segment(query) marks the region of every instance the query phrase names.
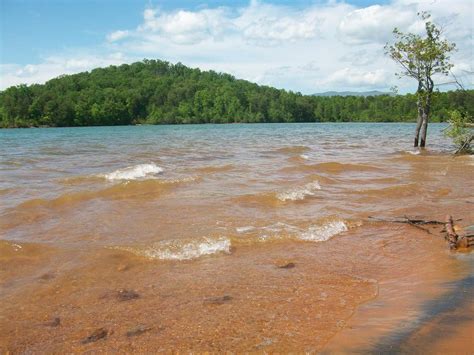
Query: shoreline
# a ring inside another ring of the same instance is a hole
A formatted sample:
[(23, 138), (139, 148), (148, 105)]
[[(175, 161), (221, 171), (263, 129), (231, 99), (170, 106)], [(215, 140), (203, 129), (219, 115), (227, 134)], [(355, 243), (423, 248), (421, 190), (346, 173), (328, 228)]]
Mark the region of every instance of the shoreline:
[[(236, 125), (273, 125), (288, 124), (292, 125), (305, 124), (416, 124), (416, 120), (402, 121), (391, 120), (389, 121), (310, 121), (288, 122), (225, 122), (213, 123), (209, 122), (197, 123), (160, 123), (156, 124), (148, 123), (142, 123), (123, 125), (101, 125), (71, 126), (37, 126), (15, 127), (0, 127), (0, 129), (32, 129), (55, 128), (89, 128), (112, 127), (124, 127), (147, 126), (206, 126), (215, 125), (219, 126)], [(433, 121), (429, 124), (447, 124), (447, 121)]]
[[(409, 239), (402, 237), (398, 231), (413, 231), (408, 227), (397, 228), (385, 242), (377, 237), (380, 232), (387, 231), (387, 227), (369, 225), (321, 243), (287, 242), (254, 247), (242, 246), (233, 251), (231, 255), (210, 256), (190, 261), (153, 262), (124, 252), (105, 249), (94, 253), (83, 251), (76, 257), (77, 266), (59, 273), (49, 272), (49, 267), (42, 267), (44, 275), (28, 286), (22, 281), (24, 287), (20, 294), (8, 296), (19, 301), (18, 296), (26, 297), (25, 310), (13, 313), (22, 320), (15, 328), (36, 339), (43, 339), (45, 349), (52, 351), (125, 350), (121, 335), (139, 326), (153, 329), (149, 334), (134, 338), (132, 350), (203, 350), (226, 351), (237, 350), (310, 350), (324, 353), (339, 352), (330, 344), (338, 341), (343, 333), (364, 326), (366, 311), (376, 305), (383, 316), (402, 320), (415, 310), (418, 315), (415, 319), (408, 319), (410, 327), (384, 335), (380, 333), (372, 347), (352, 347), (348, 350), (362, 353), (403, 349), (408, 339), (427, 323), (464, 305), (449, 306), (453, 295), (458, 295), (468, 302), (468, 296), (459, 295), (459, 289), (467, 285), (472, 292), (474, 276), (470, 275), (460, 280), (448, 283), (439, 283), (442, 279), (455, 277), (460, 268), (459, 262), (447, 255), (445, 242), (438, 239), (430, 249), (431, 256), (424, 261), (425, 266), (407, 278), (403, 275), (413, 267), (408, 255), (395, 263), (401, 270), (395, 272), (388, 258), (379, 272), (371, 260), (381, 252), (394, 255), (408, 249), (404, 245)], [(290, 316), (288, 326), (292, 328), (303, 320), (301, 310), (312, 306), (311, 315), (316, 315), (329, 306), (322, 324), (317, 317), (299, 329), (311, 339), (328, 327), (335, 334), (324, 340), (330, 333), (321, 339), (326, 345), (299, 345), (280, 338), (287, 330), (279, 326), (253, 343), (255, 347), (229, 341), (233, 336), (221, 334), (220, 345), (215, 347), (205, 341), (202, 348), (189, 338), (195, 328), (208, 323), (194, 323), (208, 312), (224, 324), (219, 326), (220, 331), (228, 332), (227, 312), (244, 322), (239, 329), (248, 335), (258, 338), (259, 331), (251, 326), (247, 334), (245, 330), (257, 309), (259, 316), (254, 320), (265, 319), (281, 306), (282, 299), (268, 294), (270, 290), (277, 295), (281, 293), (294, 300), (283, 307), (297, 313)], [(336, 256), (345, 250), (345, 245), (360, 244), (360, 238), (373, 240), (373, 252), (366, 250), (353, 260), (354, 266), (347, 265), (348, 258), (341, 255), (324, 267), (329, 270), (336, 268), (331, 274), (317, 276), (330, 255)], [(111, 332), (109, 337), (86, 346), (79, 341), (100, 326)], [(393, 308), (394, 300), (386, 288), (396, 290), (408, 280), (410, 293), (401, 296), (402, 305)], [(333, 319), (336, 303), (347, 302), (348, 297), (356, 297), (353, 309), (345, 307), (343, 318)], [(114, 290), (128, 289), (131, 295), (138, 295), (138, 299), (114, 304)], [(414, 229), (412, 237), (416, 240), (408, 248), (420, 248), (432, 238)], [(21, 337), (5, 349), (17, 351), (38, 349), (36, 341), (25, 347)], [(37, 298), (39, 302), (48, 299), (48, 295), (54, 297), (49, 304), (35, 310), (27, 304)], [(432, 270), (439, 270), (434, 260), (439, 260), (449, 274), (433, 278)], [(43, 324), (60, 317), (61, 325), (48, 331)], [(295, 266), (288, 269), (277, 269), (282, 260), (291, 260)], [(56, 254), (61, 260), (73, 259), (68, 255), (72, 250), (63, 255), (50, 252), (53, 265)], [(244, 267), (242, 271), (247, 277), (246, 282), (233, 270), (239, 266)], [(290, 285), (294, 282), (300, 295), (293, 299)], [(339, 288), (346, 278), (349, 284), (333, 295), (333, 287)], [(370, 336), (363, 336), (358, 339), (367, 345), (373, 342)], [(76, 314), (75, 308), (88, 310), (89, 316)], [(269, 276), (274, 279), (272, 284), (260, 281), (258, 274), (266, 280)], [(255, 300), (264, 301), (265, 306), (252, 307)], [(167, 279), (177, 283), (175, 287), (164, 286)], [(60, 343), (43, 338), (54, 334), (53, 339), (62, 339)], [(173, 326), (173, 317), (186, 317)], [(11, 342), (10, 331), (4, 329), (3, 333)], [(397, 329), (398, 321), (386, 329)], [(194, 284), (196, 279), (204, 281), (203, 285)], [(211, 273), (217, 279), (209, 284)], [(420, 306), (418, 298), (421, 291), (423, 301)], [(428, 342), (422, 338), (417, 347)], [(347, 274), (355, 266), (359, 271)], [(172, 301), (167, 307), (160, 303)], [(314, 260), (314, 255), (319, 255), (320, 260)], [(159, 319), (155, 326), (152, 319)], [(405, 309), (404, 303), (412, 310)], [(28, 296), (32, 292), (39, 295)]]
[[(342, 330), (329, 341), (322, 354), (341, 353), (369, 354), (432, 353), (449, 353), (455, 351), (460, 354), (469, 352), (473, 344), (471, 337), (474, 326), (474, 304), (472, 300), (474, 293), (474, 262), (473, 251), (463, 253), (460, 262), (461, 272), (464, 276), (460, 280), (442, 282), (438, 285), (444, 292), (429, 298), (424, 298), (422, 303), (416, 306), (415, 316), (408, 317), (404, 320), (392, 325), (390, 331), (381, 331), (371, 323), (378, 317), (384, 317), (384, 309), (375, 310), (384, 302), (384, 295), (379, 295), (374, 299), (359, 306), (347, 327)], [(349, 346), (351, 339), (363, 337), (362, 345)], [(456, 254), (451, 258), (459, 258)]]
[[(422, 313), (414, 323), (405, 330), (397, 331), (393, 334), (386, 337), (382, 338), (380, 342), (371, 349), (363, 353), (379, 354), (380, 352), (388, 354), (394, 353), (395, 354), (411, 352), (427, 352), (437, 340), (446, 336), (448, 337), (455, 334), (457, 329), (467, 325), (464, 323), (471, 323), (471, 328), (474, 321), (474, 314), (472, 314), (472, 310), (474, 291), (474, 274), (472, 274), (458, 281), (451, 282), (446, 285), (450, 290), (450, 292), (442, 296), (426, 302), (422, 306)], [(458, 339), (450, 340), (455, 343)], [(471, 347), (473, 341), (471, 337)], [(426, 331), (425, 332), (425, 328), (430, 328)]]

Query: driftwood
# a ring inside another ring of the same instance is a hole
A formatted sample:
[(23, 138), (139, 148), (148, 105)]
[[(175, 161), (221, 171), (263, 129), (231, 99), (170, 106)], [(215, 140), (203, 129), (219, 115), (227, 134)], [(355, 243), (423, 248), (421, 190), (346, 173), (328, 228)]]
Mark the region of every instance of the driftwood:
[(395, 218), (382, 218), (369, 216), (369, 219), (371, 219), (383, 222), (398, 223), (408, 224), (413, 226), (426, 232), (429, 234), (434, 234), (428, 229), (420, 226), (423, 225), (444, 225), (444, 222), (435, 220), (428, 220), (409, 218), (407, 216)]
[(452, 216), (448, 215), (446, 219), (446, 239), (447, 239), (451, 249), (468, 248), (474, 245), (474, 234), (468, 234), (461, 236), (458, 235), (455, 230), (453, 221)]
[(446, 239), (449, 243), (450, 249), (456, 249), (459, 236), (458, 236), (454, 230), (453, 220), (451, 215), (450, 217), (448, 214), (445, 226), (446, 232)]
[[(451, 250), (455, 250), (461, 248), (468, 248), (474, 245), (474, 234), (467, 234), (460, 236), (456, 233), (454, 226), (454, 222), (452, 216), (448, 215), (445, 222), (436, 220), (429, 220), (410, 218), (406, 216), (402, 217), (392, 218), (384, 218), (369, 216), (369, 219), (378, 221), (383, 222), (408, 224), (419, 229), (423, 230), (429, 234), (433, 235), (430, 229), (420, 226), (425, 225), (432, 225), (430, 226), (443, 225), (445, 228), (439, 232), (445, 232), (445, 238), (448, 242)], [(459, 219), (455, 221), (459, 221)]]
[(371, 219), (384, 222), (397, 223), (413, 224), (418, 225), (443, 225), (446, 223), (444, 222), (435, 220), (431, 220), (417, 219), (406, 217), (408, 216), (393, 218), (383, 218), (370, 216), (367, 218)]
[(467, 138), (465, 140), (460, 147), (456, 150), (454, 154), (456, 155), (461, 153), (464, 152), (469, 152), (471, 143), (474, 139), (474, 134), (472, 134)]

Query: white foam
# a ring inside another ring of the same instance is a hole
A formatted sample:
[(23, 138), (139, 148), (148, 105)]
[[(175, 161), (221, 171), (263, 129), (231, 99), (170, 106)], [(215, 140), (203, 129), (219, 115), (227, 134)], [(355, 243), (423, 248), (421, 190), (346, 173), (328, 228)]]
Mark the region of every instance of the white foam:
[(321, 226), (313, 226), (309, 228), (305, 231), (298, 235), (298, 239), (309, 241), (314, 241), (318, 242), (322, 241), (326, 241), (334, 236), (343, 232), (347, 231), (348, 229), (347, 225), (342, 221), (335, 221), (327, 223)]
[(147, 164), (140, 164), (133, 166), (117, 170), (113, 172), (107, 174), (101, 175), (106, 179), (110, 181), (123, 180), (134, 180), (144, 178), (148, 176), (158, 174), (164, 171), (162, 168), (153, 163)]
[(279, 233), (283, 232), (288, 233), (294, 232), (299, 230), (300, 229), (292, 225), (282, 222), (278, 222), (268, 226), (262, 227), (262, 231), (263, 230), (268, 232)]
[(238, 233), (244, 233), (249, 232), (255, 230), (255, 227), (253, 226), (244, 226), (242, 227), (236, 227), (237, 234)]
[(276, 197), (281, 201), (285, 201), (292, 200), (290, 201), (303, 200), (307, 196), (314, 196), (317, 190), (321, 190), (321, 187), (317, 181), (312, 182), (307, 184), (302, 187), (298, 188), (291, 189), (287, 191), (278, 193)]
[(418, 150), (415, 151), (407, 150), (404, 152), (412, 155), (420, 155), (420, 151)]
[(227, 237), (214, 238), (205, 237), (195, 240), (189, 240), (183, 241), (179, 240), (165, 241), (160, 242), (144, 250), (142, 254), (148, 258), (164, 260), (189, 260), (198, 258), (202, 256), (220, 253), (230, 253), (231, 242)]
[(300, 157), (301, 158), (305, 160), (309, 160), (309, 156), (305, 154), (301, 154)]
[(23, 248), (21, 245), (14, 243), (12, 245), (14, 249), (14, 251), (17, 251)]

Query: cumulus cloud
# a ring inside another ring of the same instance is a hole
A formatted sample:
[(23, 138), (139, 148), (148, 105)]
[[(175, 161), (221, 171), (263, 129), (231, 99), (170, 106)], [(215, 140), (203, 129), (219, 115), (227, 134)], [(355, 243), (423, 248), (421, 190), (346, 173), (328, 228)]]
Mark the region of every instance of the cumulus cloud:
[(386, 88), (387, 82), (389, 82), (390, 74), (383, 69), (378, 69), (371, 71), (363, 70), (356, 68), (351, 68), (347, 67), (339, 70), (329, 75), (329, 76), (325, 81), (325, 83), (337, 86), (348, 87), (352, 88), (356, 87), (361, 88)]
[(146, 8), (143, 12), (142, 22), (135, 28), (117, 30), (113, 29), (106, 35), (102, 44), (85, 55), (74, 55), (63, 53), (48, 57), (40, 63), (20, 66), (14, 64), (2, 65), (2, 87), (20, 83), (42, 82), (59, 74), (88, 70), (94, 67), (133, 61), (144, 58), (156, 58), (173, 62), (181, 62), (189, 66), (231, 73), (238, 77), (264, 84), (306, 93), (333, 90), (348, 90), (386, 89), (397, 84), (402, 92), (414, 89), (410, 81), (398, 81), (393, 74), (399, 69), (384, 55), (383, 44), (392, 39), (392, 29), (397, 27), (404, 31), (417, 32), (424, 29), (417, 16), (417, 12), (427, 10), (433, 14), (433, 20), (444, 27), (446, 37), (457, 43), (459, 50), (452, 57), (456, 72), (464, 75), (472, 70), (472, 21), (473, 5), (471, 0), (393, 0), (387, 4), (359, 7), (338, 1), (318, 2), (305, 6), (278, 5), (255, 0), (251, 0), (247, 5), (238, 7), (223, 7), (165, 10), (154, 7)]
[(253, 0), (248, 7), (242, 9), (238, 17), (232, 19), (233, 26), (238, 30), (246, 41), (253, 42), (258, 45), (275, 45), (285, 41), (293, 41), (313, 39), (320, 34), (319, 30), (322, 20), (318, 14), (315, 7), (308, 9), (300, 10), (289, 7), (268, 5)]
[(339, 30), (345, 40), (355, 43), (367, 43), (376, 42), (383, 43), (387, 42), (390, 38), (392, 31), (395, 27), (400, 28), (412, 27), (417, 29), (418, 32), (416, 9), (415, 5), (397, 6), (388, 6), (375, 5), (364, 8), (355, 10), (348, 13), (339, 24)]
[(228, 30), (230, 24), (227, 17), (227, 10), (223, 8), (209, 9), (200, 10), (195, 12), (182, 10), (167, 13), (156, 9), (148, 9), (144, 10), (144, 23), (138, 28), (137, 33), (143, 36), (156, 35), (161, 36), (172, 42), (183, 45), (190, 44), (195, 44), (208, 39), (216, 39), (223, 33)]

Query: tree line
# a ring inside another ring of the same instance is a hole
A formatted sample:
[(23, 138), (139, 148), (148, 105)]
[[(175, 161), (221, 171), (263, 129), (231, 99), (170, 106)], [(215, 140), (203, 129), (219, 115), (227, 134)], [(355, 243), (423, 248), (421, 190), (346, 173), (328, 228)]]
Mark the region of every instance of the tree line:
[[(239, 80), (228, 74), (189, 68), (180, 63), (172, 64), (163, 61), (146, 59), (140, 62), (107, 67), (72, 75), (64, 75), (42, 84), (14, 86), (0, 92), (0, 127), (7, 127), (123, 125), (138, 124), (238, 123), (275, 122), (402, 122), (415, 120), (417, 116), (416, 95), (346, 96), (318, 97), (259, 85), (243, 80)], [(432, 108), (433, 121), (447, 121), (450, 110), (457, 110), (474, 115), (474, 90), (436, 93)]]

